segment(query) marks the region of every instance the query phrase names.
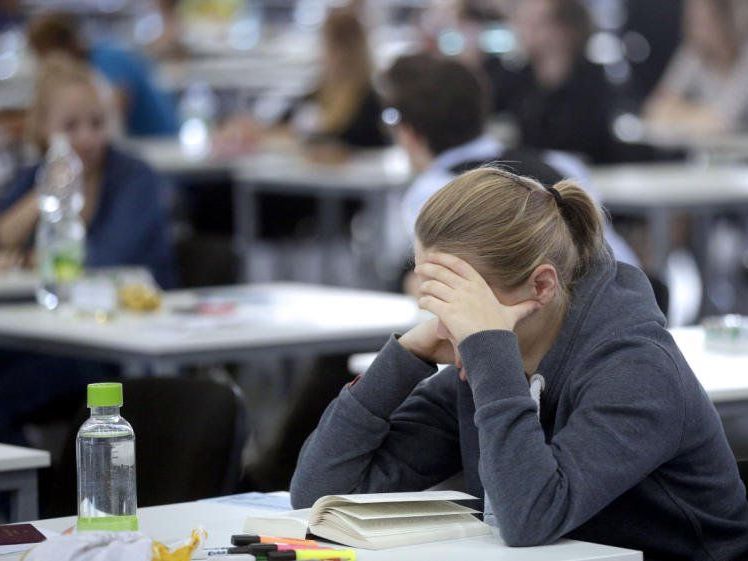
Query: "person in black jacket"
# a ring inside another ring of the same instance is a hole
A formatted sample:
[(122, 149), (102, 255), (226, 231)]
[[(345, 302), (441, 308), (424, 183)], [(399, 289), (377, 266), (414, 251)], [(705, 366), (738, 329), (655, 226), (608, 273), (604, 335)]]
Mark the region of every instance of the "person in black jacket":
[(585, 49), (592, 27), (588, 12), (580, 0), (524, 0), (518, 4), (512, 19), (525, 63), (488, 59), (485, 64), (493, 85), (493, 109), (497, 112), (507, 112), (517, 121), (523, 145), (535, 148), (562, 150), (577, 153), (596, 163), (607, 162), (613, 158), (613, 140), (610, 130), (610, 108), (611, 92), (601, 68), (588, 61), (585, 56)]

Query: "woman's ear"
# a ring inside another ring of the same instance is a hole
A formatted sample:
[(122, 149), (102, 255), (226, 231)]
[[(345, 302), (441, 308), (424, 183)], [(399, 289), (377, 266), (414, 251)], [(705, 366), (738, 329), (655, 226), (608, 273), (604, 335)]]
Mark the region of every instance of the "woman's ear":
[(560, 287), (556, 268), (549, 264), (544, 264), (539, 266), (534, 270), (529, 279), (529, 288), (533, 299), (539, 302), (543, 307), (552, 301), (560, 291)]

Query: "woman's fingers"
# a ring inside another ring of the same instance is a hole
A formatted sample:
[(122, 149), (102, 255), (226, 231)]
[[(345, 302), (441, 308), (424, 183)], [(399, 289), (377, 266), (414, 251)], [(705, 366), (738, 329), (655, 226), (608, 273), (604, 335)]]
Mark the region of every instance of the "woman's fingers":
[(437, 280), (428, 280), (421, 283), (419, 290), (419, 294), (423, 296), (431, 295), (445, 302), (451, 302), (455, 296), (455, 290), (449, 286)]
[(419, 308), (431, 312), (443, 321), (445, 321), (443, 317), (447, 310), (449, 304), (431, 295), (427, 295), (419, 298), (418, 303)]
[(447, 267), (435, 263), (425, 262), (415, 268), (415, 273), (421, 277), (437, 280), (452, 288), (457, 288), (465, 284), (465, 279)]
[(443, 266), (452, 271), (461, 277), (467, 280), (473, 280), (482, 279), (481, 275), (468, 263), (457, 256), (445, 253), (434, 252), (426, 254), (425, 259), (428, 262)]

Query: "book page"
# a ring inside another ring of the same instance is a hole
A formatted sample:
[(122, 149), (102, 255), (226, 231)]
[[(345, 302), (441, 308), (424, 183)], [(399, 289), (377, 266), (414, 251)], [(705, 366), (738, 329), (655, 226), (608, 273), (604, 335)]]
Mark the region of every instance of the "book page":
[(479, 511), (447, 501), (428, 501), (426, 502), (367, 503), (363, 504), (342, 504), (328, 507), (322, 512), (337, 511), (360, 520), (402, 518), (432, 516), (441, 516), (459, 514), (471, 514)]
[(292, 538), (299, 538), (303, 539), (307, 534), (309, 522), (309, 517), (311, 513), (311, 509), (300, 509), (277, 514), (269, 514), (265, 516), (251, 515), (245, 519), (244, 528), (245, 532), (253, 534)]
[(333, 495), (322, 497), (316, 501), (312, 509), (315, 510), (318, 505), (325, 506), (331, 502), (370, 503), (420, 502), (423, 501), (445, 501), (468, 500), (477, 500), (477, 498), (468, 494), (456, 491), (422, 491), (418, 492), (377, 493), (367, 494)]
[(369, 538), (381, 535), (403, 534), (417, 532), (432, 532), (437, 533), (448, 527), (463, 525), (483, 524), (471, 515), (454, 515), (380, 519), (370, 519), (366, 520), (356, 519), (340, 512), (334, 511), (327, 514), (319, 525), (313, 527), (322, 526), (335, 527), (343, 531), (357, 534), (364, 538)]

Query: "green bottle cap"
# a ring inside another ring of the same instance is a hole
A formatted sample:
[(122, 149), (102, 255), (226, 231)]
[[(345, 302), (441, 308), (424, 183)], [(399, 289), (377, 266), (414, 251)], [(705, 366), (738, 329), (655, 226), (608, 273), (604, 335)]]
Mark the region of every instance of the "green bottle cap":
[(123, 392), (121, 383), (94, 383), (87, 386), (87, 405), (89, 408), (94, 407), (110, 407), (114, 406), (121, 407), (123, 404)]

